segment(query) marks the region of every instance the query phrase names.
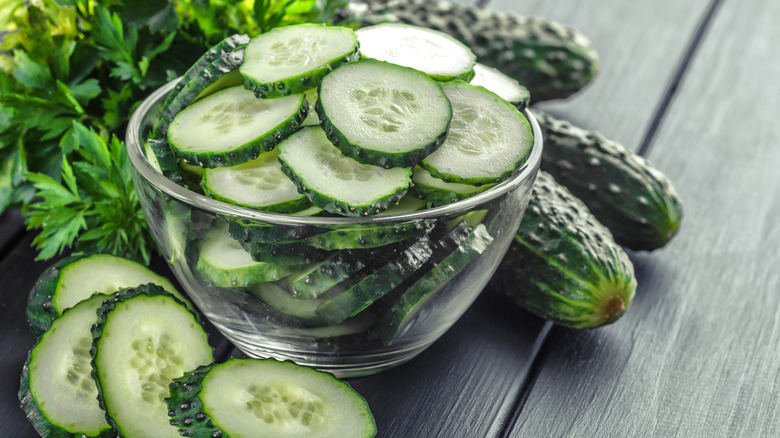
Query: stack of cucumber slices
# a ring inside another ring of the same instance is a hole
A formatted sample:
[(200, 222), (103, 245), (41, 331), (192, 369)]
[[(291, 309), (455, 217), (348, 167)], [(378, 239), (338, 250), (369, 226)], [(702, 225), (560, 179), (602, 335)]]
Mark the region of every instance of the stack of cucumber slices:
[[(470, 49), (442, 32), (401, 24), (382, 24), (358, 29), (304, 23), (275, 29), (251, 39), (241, 36), (230, 37), (206, 53), (183, 77), (165, 101), (148, 143), (149, 161), (169, 179), (219, 201), (266, 212), (302, 216), (377, 217), (410, 213), (463, 200), (505, 181), (526, 162), (534, 141), (531, 126), (521, 111), (529, 102), (528, 90), (497, 70), (478, 65)], [(319, 226), (283, 225), (223, 215), (196, 226), (195, 219), (168, 209), (164, 221), (178, 254), (205, 284), (257, 299), (282, 329), (304, 337), (328, 341), (317, 345), (361, 345), (369, 340), (386, 349), (414, 327), (419, 334), (439, 328), (434, 318), (419, 309), (493, 243), (500, 208), (499, 201), (448, 217), (402, 221), (325, 221)]]
[(328, 374), (287, 362), (273, 360), (233, 359), (214, 365), (213, 352), (195, 308), (168, 280), (131, 261), (107, 255), (66, 258), (44, 272), (31, 292), (27, 311), (28, 323), (39, 338), (23, 369), (19, 394), (21, 405), (32, 425), (42, 437), (126, 438), (173, 438), (181, 436), (282, 437), (341, 437), (370, 438), (376, 434), (376, 426), (365, 400), (347, 385)]

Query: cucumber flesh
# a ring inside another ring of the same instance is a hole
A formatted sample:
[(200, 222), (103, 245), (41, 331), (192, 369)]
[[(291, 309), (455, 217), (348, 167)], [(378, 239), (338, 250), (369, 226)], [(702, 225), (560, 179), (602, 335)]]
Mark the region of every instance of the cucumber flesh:
[(476, 61), (476, 56), (469, 47), (445, 33), (431, 29), (398, 23), (384, 23), (376, 25), (364, 27), (356, 31), (360, 45), (361, 56), (385, 61), (419, 70), (437, 80), (444, 81), (455, 79), (462, 79), (467, 80), (471, 78)]
[(362, 163), (384, 167), (410, 167), (438, 148), (446, 135), (452, 116), (452, 108), (440, 85), (421, 72), (413, 69), (370, 59), (341, 66), (323, 79), (319, 87), (316, 108), (321, 124), (329, 139), (343, 154)]
[(346, 279), (354, 276), (367, 265), (370, 260), (377, 254), (373, 251), (350, 251), (346, 250), (336, 252), (325, 260), (315, 263), (298, 272), (286, 277), (283, 281), (292, 296), (301, 299), (313, 299), (318, 297)]
[(433, 206), (444, 205), (461, 200), (482, 192), (493, 186), (492, 184), (488, 184), (480, 186), (476, 186), (468, 184), (454, 183), (447, 182), (438, 178), (434, 178), (427, 170), (419, 166), (415, 166), (413, 173), (412, 181), (414, 185), (410, 191), (413, 195), (418, 197), (428, 205)]
[(508, 76), (499, 70), (479, 63), (474, 66), (475, 77), (469, 82), (473, 85), (481, 86), (514, 105), (519, 111), (523, 111), (530, 103), (531, 96), (529, 90), (515, 79)]
[(321, 303), (326, 302), (344, 291), (333, 288), (316, 298), (310, 299), (297, 299), (286, 290), (274, 283), (263, 283), (252, 285), (247, 289), (251, 294), (273, 309), (283, 314), (294, 318), (308, 326), (316, 327), (328, 324), (315, 312), (317, 308)]
[(67, 436), (104, 437), (113, 436), (114, 432), (106, 420), (105, 413), (97, 402), (97, 388), (91, 375), (90, 350), (92, 337), (90, 329), (97, 320), (96, 312), (107, 297), (94, 296), (77, 304), (52, 323), (51, 329), (42, 336), (31, 352), (23, 372), (20, 391), (20, 400), (29, 420), (41, 436)]
[(230, 236), (227, 223), (220, 221), (205, 235), (200, 251), (196, 268), (207, 281), (217, 287), (244, 287), (251, 284), (279, 280), (294, 271), (290, 267), (270, 263), (254, 261), (235, 239)]
[(470, 85), (462, 81), (452, 81), (441, 85), (453, 106), (453, 118), (447, 138), (440, 148), (423, 159), (420, 164), (434, 176), (448, 182), (478, 185), (500, 182), (505, 179), (526, 160), (533, 144), (533, 136), (529, 122), (514, 106), (484, 88)]
[(197, 318), (177, 300), (157, 287), (141, 287), (120, 292), (115, 300), (106, 301), (98, 312), (98, 322), (93, 328), (92, 362), (98, 386), (99, 399), (105, 407), (109, 421), (119, 432), (120, 436), (147, 438), (179, 438), (178, 430), (170, 425), (164, 400), (169, 394), (169, 385), (172, 380), (201, 365), (212, 363), (213, 359), (212, 350), (208, 343), (206, 334)]
[(358, 40), (353, 31), (345, 27), (329, 26), (314, 24), (302, 24), (275, 28), (252, 39), (246, 48), (244, 62), (240, 68), (240, 73), (244, 76), (246, 88), (253, 90), (258, 97), (268, 98), (285, 96), (303, 92), (317, 86), (323, 76), (342, 63), (357, 59)]
[(232, 359), (222, 364), (201, 367), (172, 383), (172, 394), (168, 402), (172, 423), (177, 425), (185, 436), (252, 438), (280, 437), (301, 438), (307, 437), (328, 438), (370, 438), (376, 435), (376, 426), (366, 401), (347, 384), (338, 380), (330, 374), (297, 365), (291, 362), (282, 362), (271, 359)]
[(177, 155), (189, 164), (196, 163), (203, 167), (233, 166), (257, 158), (261, 152), (272, 150), (280, 140), (298, 129), (308, 113), (308, 106), (302, 93), (275, 99), (258, 99), (250, 92), (241, 87), (231, 87), (215, 93), (190, 105), (176, 115), (168, 129), (168, 140)]
[(278, 151), (274, 150), (260, 154), (258, 158), (236, 166), (205, 169), (201, 184), (205, 193), (209, 196), (224, 202), (265, 211), (284, 213), (294, 213), (306, 208), (311, 205), (306, 196), (298, 192), (297, 186), (284, 174), (277, 158)]
[(194, 309), (193, 305), (164, 277), (133, 261), (105, 254), (84, 256), (73, 256), (56, 263), (42, 273), (30, 293), (26, 313), (28, 324), (35, 335), (39, 336), (51, 326), (52, 321), (58, 317), (67, 309), (95, 294), (110, 294), (120, 289), (151, 283), (157, 284), (187, 304), (189, 308)]
[(410, 186), (411, 169), (405, 168), (384, 169), (377, 166), (366, 165), (344, 156), (330, 143), (323, 130), (318, 127), (307, 127), (289, 137), (278, 145), (279, 153), (278, 158), (282, 165), (283, 170), (297, 186), (310, 199), (311, 203), (332, 213), (355, 217), (375, 214), (388, 208), (399, 200), (406, 192)]

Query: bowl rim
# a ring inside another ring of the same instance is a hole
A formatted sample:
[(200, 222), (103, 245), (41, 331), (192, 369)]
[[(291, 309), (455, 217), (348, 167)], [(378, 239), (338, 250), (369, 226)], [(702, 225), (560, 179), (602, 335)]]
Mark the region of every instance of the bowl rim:
[(141, 125), (147, 113), (165, 98), (178, 82), (181, 77), (169, 82), (152, 93), (133, 112), (126, 131), (126, 149), (131, 162), (137, 173), (153, 186), (167, 195), (182, 202), (208, 212), (281, 225), (324, 225), (372, 224), (433, 219), (465, 211), (501, 196), (516, 188), (529, 178), (534, 178), (541, 161), (543, 145), (542, 131), (536, 119), (528, 108), (522, 112), (531, 125), (534, 139), (530, 154), (520, 168), (515, 170), (508, 179), (478, 194), (457, 202), (403, 214), (356, 217), (340, 217), (300, 216), (262, 211), (226, 203), (194, 192), (173, 182), (152, 167), (144, 155), (141, 139)]

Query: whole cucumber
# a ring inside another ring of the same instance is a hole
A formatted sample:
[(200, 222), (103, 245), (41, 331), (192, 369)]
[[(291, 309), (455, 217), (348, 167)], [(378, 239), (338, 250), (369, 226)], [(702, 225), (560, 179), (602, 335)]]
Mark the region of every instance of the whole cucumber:
[(599, 66), (599, 58), (591, 43), (581, 32), (549, 19), (534, 17), (523, 17), (512, 13), (493, 11), (478, 7), (463, 6), (442, 1), (418, 0), (353, 0), (350, 5), (336, 20), (341, 24), (373, 24), (385, 21), (397, 21), (438, 30), (447, 33), (471, 47), (480, 63), (496, 68), (517, 80), (531, 91), (531, 100), (535, 102), (568, 97), (581, 89), (591, 81)]
[(561, 325), (574, 328), (594, 328), (616, 321), (630, 306), (637, 286), (633, 265), (624, 251), (612, 238), (609, 231), (596, 220), (585, 205), (544, 171), (540, 171), (533, 188), (530, 201), (519, 228), (497, 272), (491, 281), (491, 289), (508, 297), (521, 307), (541, 317)]
[(670, 180), (649, 162), (618, 143), (605, 138), (600, 134), (576, 127), (566, 121), (559, 120), (537, 109), (532, 109), (533, 113), (542, 129), (544, 141), (544, 149), (541, 167), (582, 201), (596, 218), (610, 230), (616, 242), (629, 249), (650, 251), (666, 245), (679, 229), (683, 214), (682, 204)]

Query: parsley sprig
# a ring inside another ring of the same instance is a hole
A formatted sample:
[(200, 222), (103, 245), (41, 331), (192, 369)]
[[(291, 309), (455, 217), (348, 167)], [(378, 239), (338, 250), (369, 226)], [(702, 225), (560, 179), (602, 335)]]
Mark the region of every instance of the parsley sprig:
[(111, 0), (97, 2), (91, 0), (0, 0), (0, 199), (0, 213), (9, 207), (22, 208), (29, 229), (40, 230), (33, 243), (39, 251), (38, 259), (48, 259), (67, 250), (109, 253), (148, 262), (154, 247), (132, 184), (130, 165), (123, 144), (125, 126), (135, 106), (153, 90), (183, 73), (205, 50), (233, 33), (254, 35), (277, 26), (308, 21), (326, 22), (347, 5), (348, 0)]

